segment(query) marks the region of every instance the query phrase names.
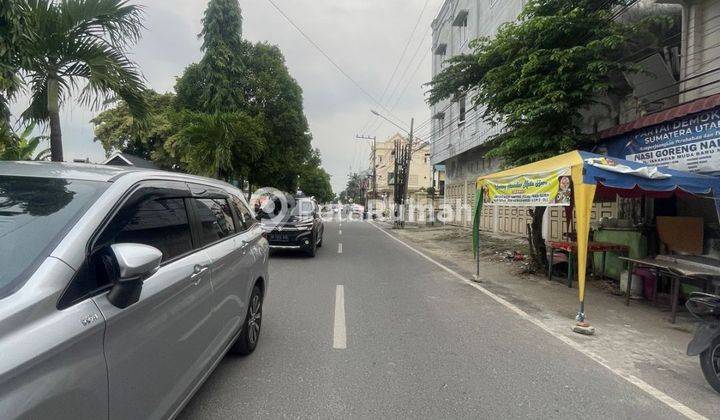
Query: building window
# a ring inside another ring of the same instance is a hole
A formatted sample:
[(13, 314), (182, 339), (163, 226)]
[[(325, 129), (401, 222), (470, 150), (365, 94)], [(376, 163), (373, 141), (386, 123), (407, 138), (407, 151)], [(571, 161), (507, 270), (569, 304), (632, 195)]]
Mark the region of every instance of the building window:
[(469, 10), (460, 10), (456, 15), (453, 21), (452, 25), (457, 31), (458, 36), (457, 39), (458, 45), (461, 47), (467, 44), (467, 27)]
[(458, 121), (458, 125), (460, 126), (464, 125), (464, 124), (466, 120), (466, 97), (464, 96), (458, 100), (459, 114)]

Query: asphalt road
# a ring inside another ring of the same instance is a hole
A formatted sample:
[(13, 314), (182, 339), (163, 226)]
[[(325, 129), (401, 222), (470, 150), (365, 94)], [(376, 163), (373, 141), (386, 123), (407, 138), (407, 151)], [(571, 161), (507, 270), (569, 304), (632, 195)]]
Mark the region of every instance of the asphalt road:
[[(326, 223), (324, 245), (314, 259), (288, 253), (274, 255), (271, 261), (271, 283), (266, 297), (260, 344), (253, 355), (245, 358), (226, 357), (180, 415), (183, 419), (278, 418), (631, 418), (679, 418), (677, 412), (470, 286), (453, 277), (367, 223)], [(345, 323), (337, 326), (336, 303), (339, 284), (343, 286)], [(342, 348), (342, 327), (345, 327), (346, 348)]]

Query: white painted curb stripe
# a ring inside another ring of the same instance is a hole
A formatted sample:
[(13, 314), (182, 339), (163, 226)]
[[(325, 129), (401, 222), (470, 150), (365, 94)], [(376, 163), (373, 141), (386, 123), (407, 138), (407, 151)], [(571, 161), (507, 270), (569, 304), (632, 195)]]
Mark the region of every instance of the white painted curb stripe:
[(333, 348), (338, 349), (346, 349), (346, 332), (344, 300), (344, 285), (337, 285), (336, 288), (335, 311), (334, 321), (333, 342)]
[(522, 318), (532, 323), (554, 337), (598, 363), (616, 375), (627, 381), (686, 417), (695, 420), (709, 420), (695, 411), (639, 378), (623, 370), (612, 367), (604, 358), (569, 338), (552, 330), (540, 321), (532, 317), (527, 313), (515, 305), (478, 284), (469, 280), (450, 268), (437, 261), (391, 234), (375, 223), (370, 224), (388, 236), (465, 283), (473, 287), (515, 313)]

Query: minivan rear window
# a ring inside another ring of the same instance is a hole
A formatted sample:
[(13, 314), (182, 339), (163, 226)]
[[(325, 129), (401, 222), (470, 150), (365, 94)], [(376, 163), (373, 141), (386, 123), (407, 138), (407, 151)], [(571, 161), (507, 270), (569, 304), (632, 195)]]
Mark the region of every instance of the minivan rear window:
[(21, 285), (41, 261), (46, 258), (62, 237), (109, 186), (106, 182), (71, 180), (53, 178), (0, 176), (0, 299)]
[(212, 243), (229, 236), (235, 233), (235, 227), (231, 211), (227, 199), (192, 199), (195, 204), (196, 214), (200, 224), (200, 231), (199, 233), (201, 245), (202, 246)]

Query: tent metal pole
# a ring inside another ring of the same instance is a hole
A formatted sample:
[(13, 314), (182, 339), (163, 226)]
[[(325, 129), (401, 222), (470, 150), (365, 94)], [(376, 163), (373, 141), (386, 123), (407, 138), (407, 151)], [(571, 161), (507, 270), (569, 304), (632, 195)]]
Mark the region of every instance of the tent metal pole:
[(477, 234), (477, 238), (478, 236), (476, 247), (475, 260), (476, 258), (476, 279), (480, 279), (480, 242), (479, 227), (478, 225)]
[(580, 304), (580, 308), (578, 313), (576, 316), (576, 321), (579, 322), (583, 322), (585, 321), (584, 302), (585, 301), (581, 301)]

